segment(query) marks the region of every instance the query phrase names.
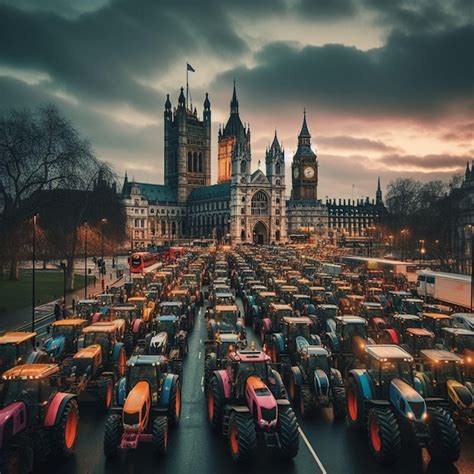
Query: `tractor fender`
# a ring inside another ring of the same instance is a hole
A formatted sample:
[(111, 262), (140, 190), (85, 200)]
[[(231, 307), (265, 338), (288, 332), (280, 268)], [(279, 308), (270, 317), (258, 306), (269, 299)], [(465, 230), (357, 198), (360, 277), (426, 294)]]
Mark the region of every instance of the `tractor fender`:
[(215, 334), (217, 330), (217, 324), (215, 320), (214, 319), (210, 319), (208, 325), (209, 323), (209, 333), (211, 334)]
[(124, 344), (120, 342), (115, 344), (112, 355), (112, 361), (114, 364), (118, 362), (120, 352), (124, 345)]
[(330, 387), (329, 380), (326, 373), (320, 369), (316, 369), (314, 372), (314, 385), (315, 393), (319, 396), (328, 396)]
[(291, 369), (293, 379), (296, 386), (300, 386), (303, 385), (304, 381), (303, 376), (301, 370), (298, 366), (292, 366)]
[[(43, 346), (43, 350), (51, 357), (56, 357), (64, 351), (65, 340), (65, 336), (61, 336), (54, 338), (49, 338), (44, 342)], [(30, 360), (32, 355), (37, 352), (33, 352), (28, 358), (26, 363), (34, 363), (34, 360)]]
[(172, 389), (176, 384), (178, 379), (178, 376), (174, 374), (167, 374), (163, 380), (160, 392), (159, 401), (158, 403), (160, 407), (165, 408), (169, 408), (170, 397)]
[(392, 343), (395, 344), (399, 344), (399, 339), (397, 331), (392, 328), (389, 328), (385, 329), (386, 333), (390, 338)]
[(116, 394), (116, 401), (117, 405), (122, 406), (123, 406), (126, 396), (126, 377), (121, 377), (117, 385)]
[(331, 349), (331, 352), (339, 352), (339, 341), (335, 333), (331, 332), (327, 332), (326, 335), (328, 341)]
[(373, 388), (372, 381), (366, 369), (354, 369), (349, 372), (349, 377), (351, 377), (355, 380), (364, 399), (370, 400), (373, 399)]
[(334, 319), (332, 318), (328, 318), (326, 321), (326, 330), (331, 333), (335, 333), (336, 329), (336, 323)]
[(310, 341), (311, 345), (322, 346), (322, 342), (320, 337), (319, 336), (315, 334), (311, 334), (310, 337)]
[(396, 378), (391, 381), (389, 391), (389, 398), (392, 405), (400, 415), (406, 418), (410, 417), (414, 420), (418, 421), (422, 421), (422, 416), (426, 411), (426, 403), (422, 396), (412, 387), (402, 379)]
[(469, 388), (463, 385), (459, 382), (452, 379), (447, 381), (447, 388), (448, 394), (450, 398), (455, 404), (459, 409), (464, 409), (474, 407), (474, 402), (473, 395)]
[(104, 314), (100, 312), (97, 312), (92, 315), (91, 322), (94, 323), (101, 321), (103, 317), (107, 315), (107, 312), (104, 313)]
[(132, 330), (133, 334), (138, 334), (141, 326), (143, 324), (143, 320), (141, 319), (136, 319), (133, 321)]
[(37, 350), (39, 351), (34, 351), (30, 353), (25, 362), (25, 364), (33, 364), (41, 362), (49, 362), (50, 357), (48, 353), (42, 350)]
[(0, 451), (11, 440), (9, 439), (26, 428), (27, 424), (27, 410), (24, 402), (19, 401), (11, 404), (0, 410)]
[(283, 336), (281, 333), (277, 333), (273, 335), (273, 342), (276, 347), (278, 351), (278, 353), (284, 353), (285, 349), (285, 341)]
[(422, 373), (415, 373), (413, 378), (414, 382), (414, 387), (417, 392), (422, 396), (424, 397), (428, 396), (428, 388), (426, 385), (427, 383)]
[(231, 386), (229, 377), (226, 371), (227, 370), (219, 370), (214, 372), (220, 384), (226, 399), (230, 398), (231, 392)]
[(261, 313), (260, 307), (258, 305), (254, 304), (252, 304), (251, 307), (251, 313), (252, 313), (254, 317), (259, 317)]
[(271, 319), (267, 318), (264, 318), (262, 322), (262, 330), (265, 332), (271, 332), (272, 328), (272, 323)]
[(69, 401), (76, 398), (76, 395), (60, 392), (58, 392), (53, 398), (48, 408), (44, 421), (44, 427), (50, 427), (54, 426), (60, 417), (65, 407)]
[(316, 309), (314, 304), (311, 303), (306, 306), (306, 312), (308, 315), (312, 315), (316, 314)]
[(310, 345), (306, 338), (302, 336), (298, 336), (295, 340), (297, 350), (300, 351), (301, 351), (305, 348), (306, 348)]

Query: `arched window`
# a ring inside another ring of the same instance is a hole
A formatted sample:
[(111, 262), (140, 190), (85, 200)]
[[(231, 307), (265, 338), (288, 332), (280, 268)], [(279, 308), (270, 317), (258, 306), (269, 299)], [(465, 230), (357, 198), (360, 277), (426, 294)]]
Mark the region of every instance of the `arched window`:
[(193, 172), (197, 172), (198, 168), (197, 158), (197, 154), (198, 153), (194, 152), (193, 159)]
[(280, 185), (281, 183), (280, 179), (277, 179), (276, 181), (276, 185)]
[(203, 153), (199, 153), (198, 160), (198, 171), (201, 172), (203, 171), (202, 154)]
[(280, 230), (277, 230), (275, 233), (275, 237), (276, 241), (280, 241)]
[(175, 235), (176, 233), (176, 222), (174, 221), (172, 221), (171, 229), (172, 231), (172, 235)]
[(260, 215), (268, 213), (268, 198), (267, 194), (262, 191), (257, 191), (252, 198), (251, 205), (252, 215)]
[(188, 172), (192, 172), (192, 153), (190, 152), (188, 152)]
[(246, 173), (246, 161), (244, 160), (241, 161), (240, 172), (242, 173)]
[(161, 222), (161, 233), (162, 235), (166, 235), (166, 222), (167, 221), (163, 220)]
[(245, 230), (242, 230), (241, 233), (241, 240), (244, 241), (246, 240), (246, 235)]
[(276, 163), (275, 168), (275, 174), (279, 175), (280, 173), (280, 163)]

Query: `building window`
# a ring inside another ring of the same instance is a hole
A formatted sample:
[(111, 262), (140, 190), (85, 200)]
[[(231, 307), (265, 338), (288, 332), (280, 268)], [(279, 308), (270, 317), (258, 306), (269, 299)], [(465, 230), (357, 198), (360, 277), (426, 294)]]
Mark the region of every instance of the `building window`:
[(246, 200), (246, 199), (244, 195), (241, 199), (242, 202), (245, 202)]
[(174, 221), (171, 223), (171, 227), (172, 235), (175, 235), (176, 233), (176, 222)]
[(161, 222), (161, 233), (162, 235), (166, 235), (166, 222), (167, 221), (163, 220)]
[(241, 214), (245, 214), (245, 209), (243, 206), (241, 209)]
[(280, 165), (278, 162), (275, 167), (275, 174), (279, 175), (280, 173)]
[(280, 204), (280, 198), (276, 198), (276, 204)]
[(198, 169), (197, 154), (198, 153), (194, 152), (193, 157), (193, 172), (197, 172)]
[(280, 241), (280, 230), (277, 230), (275, 233), (275, 237), (276, 241)]
[(241, 240), (244, 241), (246, 240), (246, 235), (245, 230), (242, 230), (241, 233)]
[(245, 224), (245, 219), (241, 219), (241, 225), (244, 226)]
[(276, 181), (276, 185), (280, 185), (281, 183), (280, 179), (277, 179)]
[(277, 224), (275, 225), (280, 225), (280, 220), (278, 219), (276, 219), (275, 223)]
[(199, 153), (198, 160), (198, 171), (201, 172), (203, 171), (202, 154), (203, 153)]
[(188, 152), (188, 172), (192, 172), (192, 153), (190, 152)]
[(246, 161), (244, 160), (241, 161), (240, 172), (242, 173), (246, 173)]
[(267, 194), (262, 191), (257, 191), (252, 198), (251, 205), (252, 211), (252, 215), (260, 215), (268, 213), (268, 198)]

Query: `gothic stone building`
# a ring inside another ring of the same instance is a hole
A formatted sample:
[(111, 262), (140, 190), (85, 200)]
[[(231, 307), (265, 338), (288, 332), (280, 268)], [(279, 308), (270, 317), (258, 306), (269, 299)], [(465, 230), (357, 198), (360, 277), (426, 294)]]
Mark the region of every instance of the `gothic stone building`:
[(164, 184), (152, 184), (129, 181), (127, 174), (121, 191), (127, 213), (130, 242), (133, 248), (145, 248), (149, 245), (176, 243), (191, 239), (211, 238), (234, 244), (249, 242), (260, 243), (287, 243), (288, 234), (311, 228), (319, 238), (326, 238), (334, 230), (346, 226), (349, 231), (356, 233), (377, 220), (381, 206), (366, 202), (351, 205), (317, 200), (318, 170), (317, 156), (311, 148), (311, 138), (305, 116), (298, 140), (298, 149), (292, 161), (292, 190), (290, 199), (286, 201), (285, 176), (285, 154), (276, 135), (265, 153), (265, 174), (261, 169), (251, 172), (251, 130), (242, 124), (239, 113), (235, 83), (226, 126), (218, 130), (218, 183), (211, 186), (211, 106), (207, 93), (203, 106), (203, 119), (198, 118), (197, 110), (189, 109), (182, 87), (177, 106), (173, 110), (168, 94), (164, 112)]

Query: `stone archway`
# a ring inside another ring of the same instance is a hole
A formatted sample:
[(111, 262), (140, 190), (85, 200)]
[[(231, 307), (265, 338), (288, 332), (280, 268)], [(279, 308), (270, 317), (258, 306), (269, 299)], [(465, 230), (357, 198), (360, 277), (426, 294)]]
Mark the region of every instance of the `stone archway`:
[(269, 239), (267, 226), (261, 221), (258, 221), (255, 225), (252, 232), (253, 242), (255, 244), (261, 245), (268, 244)]

